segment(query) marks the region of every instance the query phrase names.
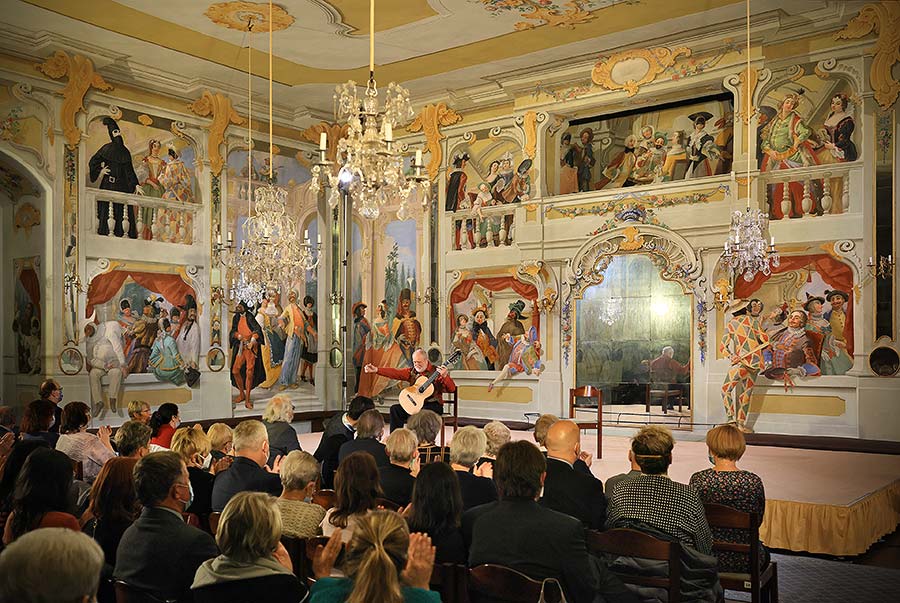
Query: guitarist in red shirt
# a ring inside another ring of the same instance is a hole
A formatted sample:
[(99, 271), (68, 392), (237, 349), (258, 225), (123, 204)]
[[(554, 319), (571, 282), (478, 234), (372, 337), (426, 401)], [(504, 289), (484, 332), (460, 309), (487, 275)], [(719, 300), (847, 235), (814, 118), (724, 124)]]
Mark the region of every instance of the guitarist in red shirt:
[[(444, 392), (456, 392), (456, 385), (449, 375), (449, 370), (444, 366), (436, 367), (429, 361), (424, 350), (418, 348), (412, 353), (413, 367), (399, 369), (384, 367), (377, 367), (371, 363), (364, 365), (364, 373), (376, 373), (382, 376), (406, 382), (411, 385), (415, 384), (416, 380), (421, 377), (430, 377), (433, 372), (437, 371), (439, 376), (433, 381), (434, 393), (424, 404), (424, 408), (434, 411), (439, 415), (443, 414), (442, 396)], [(403, 426), (411, 415), (402, 408), (399, 403), (391, 406), (390, 411), (390, 427), (391, 431)]]

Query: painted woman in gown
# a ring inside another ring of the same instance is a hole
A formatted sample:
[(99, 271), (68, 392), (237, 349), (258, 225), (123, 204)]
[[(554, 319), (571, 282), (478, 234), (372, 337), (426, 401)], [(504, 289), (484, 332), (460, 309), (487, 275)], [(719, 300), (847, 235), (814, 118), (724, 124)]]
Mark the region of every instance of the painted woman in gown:
[[(823, 149), (818, 155), (820, 162), (824, 164), (848, 162), (855, 161), (858, 157), (858, 150), (851, 138), (855, 125), (854, 117), (849, 113), (850, 98), (845, 94), (836, 94), (831, 101), (831, 112), (824, 122), (824, 129), (820, 132), (820, 136), (823, 141)], [(832, 204), (829, 213), (843, 213), (844, 209), (842, 202), (844, 185), (844, 178), (839, 176), (830, 178), (828, 185), (832, 200)]]
[(149, 370), (161, 381), (166, 381), (176, 385), (185, 384), (184, 363), (178, 351), (176, 342), (171, 333), (171, 324), (169, 319), (165, 318), (160, 321), (161, 331), (152, 346), (149, 361)]
[(256, 316), (256, 320), (262, 328), (265, 342), (265, 346), (261, 348), (263, 364), (266, 378), (259, 387), (270, 388), (279, 380), (284, 353), (284, 341), (280, 336), (277, 329), (278, 325), (276, 306), (270, 299), (264, 298), (261, 302)]

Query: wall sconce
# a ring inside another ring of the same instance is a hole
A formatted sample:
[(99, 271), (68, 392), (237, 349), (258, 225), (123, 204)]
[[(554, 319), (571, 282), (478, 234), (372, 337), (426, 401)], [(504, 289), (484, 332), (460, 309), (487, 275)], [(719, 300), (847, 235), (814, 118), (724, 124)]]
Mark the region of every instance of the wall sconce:
[(894, 271), (895, 263), (891, 254), (887, 256), (879, 256), (877, 264), (872, 256), (870, 257), (868, 263), (868, 269), (869, 273), (872, 277), (886, 279), (892, 278)]
[(432, 286), (428, 286), (422, 293), (419, 299), (423, 304), (430, 305), (437, 305), (440, 301), (439, 296), (436, 290)]
[(343, 296), (337, 291), (332, 291), (329, 296), (329, 300), (330, 304), (334, 306), (338, 306), (342, 304), (344, 300)]

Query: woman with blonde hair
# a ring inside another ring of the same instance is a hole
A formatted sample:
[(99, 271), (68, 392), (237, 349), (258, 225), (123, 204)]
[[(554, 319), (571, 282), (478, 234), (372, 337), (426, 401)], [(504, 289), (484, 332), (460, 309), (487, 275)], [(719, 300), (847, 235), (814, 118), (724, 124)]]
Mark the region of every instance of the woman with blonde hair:
[(230, 461), (224, 459), (212, 464), (210, 473), (205, 467), (209, 466), (211, 445), (208, 437), (198, 425), (193, 428), (182, 427), (176, 430), (171, 442), (171, 450), (179, 455), (187, 467), (191, 488), (193, 492), (193, 501), (184, 511), (201, 516), (205, 516), (212, 512), (211, 500), (213, 485), (216, 473), (228, 468)]
[(305, 590), (294, 574), (290, 557), (280, 540), (282, 533), (282, 518), (275, 498), (267, 494), (256, 492), (241, 492), (232, 497), (223, 510), (216, 535), (216, 542), (221, 552), (219, 556), (204, 562), (197, 570), (191, 589), (196, 603), (296, 603), (305, 597)]
[(211, 449), (210, 453), (214, 461), (232, 455), (233, 433), (233, 429), (224, 423), (214, 423), (207, 431), (207, 435), (210, 440)]
[(301, 450), (297, 433), (291, 425), (294, 415), (291, 399), (286, 395), (280, 394), (273, 397), (267, 404), (262, 419), (268, 433), (270, 452), (268, 463), (271, 467), (275, 458), (279, 456), (283, 457), (293, 450)]
[(348, 578), (329, 578), (341, 544), (340, 530), (336, 531), (325, 547), (318, 547), (313, 560), (313, 570), (318, 579), (311, 589), (311, 603), (369, 603), (375, 601), (382, 603), (440, 603), (440, 593), (429, 591), (429, 584), (436, 551), (427, 535), (418, 533), (410, 534), (403, 518), (395, 512), (378, 510), (361, 519), (347, 547), (343, 568)]
[(502, 446), (510, 441), (511, 437), (511, 433), (508, 427), (500, 421), (491, 421), (484, 426), (483, 430), (486, 437), (486, 448), (485, 452), (476, 464), (476, 470), (481, 476), (490, 477), (493, 472), (493, 468), (497, 453)]

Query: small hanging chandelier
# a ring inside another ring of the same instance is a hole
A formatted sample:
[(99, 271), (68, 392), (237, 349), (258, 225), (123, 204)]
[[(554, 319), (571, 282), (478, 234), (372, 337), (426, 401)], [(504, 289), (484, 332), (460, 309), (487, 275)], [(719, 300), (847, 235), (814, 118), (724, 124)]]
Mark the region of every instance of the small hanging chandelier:
[[(285, 276), (314, 269), (320, 261), (321, 236), (313, 246), (308, 237), (308, 230), (301, 241), (296, 223), (286, 212), (287, 190), (274, 185), (274, 169), (272, 72), (273, 54), (272, 1), (269, 5), (269, 161), (265, 186), (254, 185), (252, 178), (252, 76), (250, 47), (248, 43), (248, 218), (242, 225), (243, 241), (238, 249), (229, 231), (225, 246), (221, 240), (221, 234), (217, 234), (216, 252), (221, 263), (236, 276), (232, 277), (229, 293), (231, 299), (260, 303), (269, 290), (281, 291), (281, 283)], [(252, 19), (248, 24), (248, 34), (252, 26)], [(251, 207), (251, 199), (256, 201)]]
[[(750, 165), (748, 157), (746, 170), (747, 202), (745, 211), (733, 211), (729, 234), (724, 246), (723, 262), (730, 267), (735, 276), (742, 274), (745, 281), (752, 281), (758, 272), (768, 276), (771, 272), (771, 268), (780, 266), (780, 258), (775, 246), (774, 235), (767, 243), (766, 238), (769, 222), (767, 214), (758, 209), (751, 209), (750, 192)], [(746, 0), (746, 76), (748, 80), (746, 105), (746, 113), (749, 132), (752, 107), (752, 92), (749, 88), (750, 72), (750, 0)], [(733, 191), (738, 191), (734, 172), (732, 172), (731, 182)]]
[(346, 120), (349, 127), (347, 137), (340, 139), (337, 146), (337, 161), (341, 166), (336, 175), (329, 168), (325, 156), (327, 141), (324, 131), (320, 136), (320, 162), (313, 167), (312, 192), (319, 192), (321, 179), (325, 178), (332, 190), (327, 201), (332, 208), (340, 201), (340, 191), (346, 191), (358, 204), (358, 212), (367, 219), (377, 219), (383, 206), (399, 201), (398, 218), (402, 220), (408, 217), (407, 201), (417, 192), (424, 206), (428, 203), (429, 186), (427, 177), (423, 176), (422, 151), (417, 149), (411, 168), (414, 174), (407, 177), (404, 152), (394, 138), (394, 129), (406, 125), (414, 116), (407, 89), (391, 82), (384, 93), (384, 108), (379, 107), (379, 92), (374, 75), (374, 0), (370, 1), (369, 79), (361, 96), (355, 80), (335, 87), (335, 119)]

